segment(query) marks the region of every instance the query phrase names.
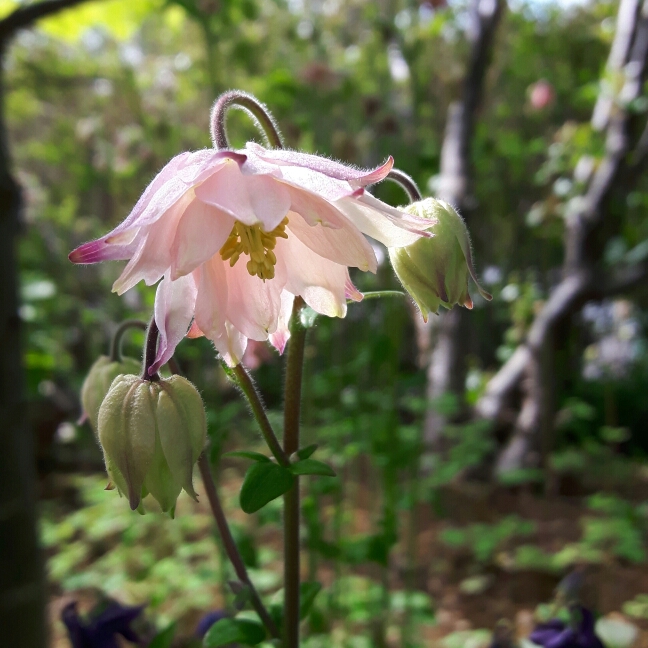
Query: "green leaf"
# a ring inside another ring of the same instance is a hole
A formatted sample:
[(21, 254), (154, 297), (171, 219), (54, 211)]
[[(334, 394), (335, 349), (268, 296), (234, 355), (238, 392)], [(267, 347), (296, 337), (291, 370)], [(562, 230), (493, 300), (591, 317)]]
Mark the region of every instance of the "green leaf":
[(242, 643), (246, 645), (256, 645), (265, 639), (265, 630), (260, 624), (253, 621), (241, 619), (221, 619), (210, 628), (205, 637), (203, 644), (204, 648), (215, 648), (236, 642)]
[(174, 637), (177, 623), (173, 622), (163, 630), (156, 635), (153, 639), (149, 645), (149, 648), (170, 648), (172, 644)]
[(270, 458), (260, 453), (252, 451), (235, 451), (231, 452), (223, 453), (223, 456), (230, 457), (236, 457), (249, 459), (258, 462), (271, 462)]
[(300, 449), (295, 453), (299, 458), (300, 460), (304, 460), (310, 458), (313, 453), (317, 450), (318, 446), (317, 444), (312, 444)]
[(314, 581), (310, 582), (304, 582), (300, 584), (300, 620), (304, 620), (309, 613), (311, 609), (317, 594), (321, 591), (322, 587), (321, 583)]
[(305, 459), (291, 465), (290, 469), (294, 475), (317, 475), (334, 477), (336, 474), (332, 468), (323, 462), (313, 459)]
[(248, 469), (240, 494), (240, 504), (243, 511), (249, 514), (258, 511), (269, 502), (286, 493), (293, 485), (295, 478), (289, 469), (271, 462), (260, 462), (253, 465)]

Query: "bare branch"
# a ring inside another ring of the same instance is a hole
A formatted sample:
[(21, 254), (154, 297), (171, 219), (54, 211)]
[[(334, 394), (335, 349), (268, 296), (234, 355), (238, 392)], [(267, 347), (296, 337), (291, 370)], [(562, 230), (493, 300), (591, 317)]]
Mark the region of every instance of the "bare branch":
[[(471, 198), (471, 160), (470, 149), (479, 108), (483, 98), (487, 70), (491, 60), (495, 34), (506, 4), (506, 0), (473, 0), (471, 7), (471, 24), (467, 35), (472, 45), (464, 82), (461, 100), (453, 103), (449, 107), (441, 155), (438, 197), (448, 202), (461, 211), (465, 219), (469, 221), (470, 206), (474, 202)], [(437, 339), (427, 369), (427, 396), (433, 399), (446, 392), (461, 393), (465, 368), (461, 351), (461, 340), (466, 324), (464, 314), (456, 308), (425, 324), (417, 319), (420, 339), (431, 336)], [(425, 420), (425, 436), (427, 444), (431, 447), (438, 445), (444, 421), (436, 412), (430, 411)]]
[(441, 159), (439, 197), (451, 203), (460, 210), (464, 208), (469, 189), (470, 146), (476, 120), (476, 115), (482, 101), (486, 74), (491, 58), (495, 33), (506, 4), (505, 0), (473, 0), (469, 33), (469, 38), (472, 44), (461, 100), (451, 104), (449, 108), (445, 134), (442, 147)]
[(23, 6), (17, 9), (0, 21), (0, 47), (4, 46), (19, 30), (29, 27), (38, 20), (65, 9), (73, 7), (86, 1), (87, 0), (45, 0), (45, 1)]

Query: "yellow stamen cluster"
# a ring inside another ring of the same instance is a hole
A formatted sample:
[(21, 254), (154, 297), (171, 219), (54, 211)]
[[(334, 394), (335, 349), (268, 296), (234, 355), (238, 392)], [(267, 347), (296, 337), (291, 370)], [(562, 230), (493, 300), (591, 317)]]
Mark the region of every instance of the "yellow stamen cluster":
[(246, 265), (248, 272), (253, 276), (257, 276), (263, 280), (275, 278), (275, 271), (276, 257), (273, 251), (276, 245), (276, 238), (288, 238), (285, 228), (288, 222), (287, 216), (277, 227), (270, 232), (265, 232), (259, 223), (249, 227), (240, 222), (236, 222), (227, 240), (221, 249), (220, 254), (223, 260), (228, 260), (232, 268), (237, 262), (242, 254), (248, 255), (250, 259)]

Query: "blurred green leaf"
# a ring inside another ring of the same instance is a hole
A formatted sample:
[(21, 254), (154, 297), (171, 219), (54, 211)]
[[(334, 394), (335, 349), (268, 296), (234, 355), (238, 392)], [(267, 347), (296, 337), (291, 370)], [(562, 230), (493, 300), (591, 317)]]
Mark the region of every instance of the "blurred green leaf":
[(335, 471), (325, 463), (314, 459), (305, 459), (290, 465), (291, 472), (295, 475), (313, 475), (328, 476), (332, 477), (336, 476)]

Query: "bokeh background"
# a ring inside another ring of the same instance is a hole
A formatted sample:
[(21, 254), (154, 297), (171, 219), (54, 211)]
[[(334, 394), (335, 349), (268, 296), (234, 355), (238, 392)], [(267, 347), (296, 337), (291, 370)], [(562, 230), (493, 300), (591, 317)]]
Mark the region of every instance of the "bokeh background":
[[(485, 647), (498, 620), (507, 619), (516, 635), (525, 636), (563, 575), (576, 567), (583, 572), (583, 600), (589, 607), (635, 626), (637, 646), (648, 646), (648, 435), (647, 261), (648, 257), (648, 185), (643, 170), (648, 96), (644, 92), (647, 27), (643, 2), (519, 0), (108, 0), (81, 2), (6, 37), (2, 20), (3, 220), (15, 217), (5, 178), (12, 176), (23, 190), (16, 253), (24, 378), (13, 364), (4, 368), (5, 397), (22, 386), (24, 427), (7, 418), (2, 436), (33, 435), (18, 482), (26, 491), (23, 524), (6, 529), (23, 548), (19, 563), (38, 581), (38, 557), (31, 553), (29, 501), (35, 504), (44, 565), (50, 647), (69, 646), (59, 614), (74, 599), (84, 612), (105, 596), (133, 605), (145, 604), (148, 629), (174, 627), (163, 646), (189, 646), (198, 619), (210, 610), (232, 610), (231, 576), (205, 505), (181, 496), (174, 522), (153, 510), (142, 518), (113, 492), (107, 492), (101, 453), (87, 424), (80, 424), (79, 390), (85, 375), (123, 319), (149, 319), (155, 290), (139, 285), (120, 298), (109, 291), (122, 263), (77, 268), (66, 259), (70, 249), (109, 230), (126, 216), (151, 177), (177, 152), (208, 147), (209, 108), (219, 92), (236, 87), (254, 94), (273, 110), (288, 146), (372, 168), (391, 154), (427, 195), (442, 197), (457, 205), (470, 228), (478, 272), (494, 299), (487, 304), (473, 288), (474, 310), (454, 310), (424, 323), (408, 299), (390, 298), (351, 305), (346, 320), (317, 319), (308, 334), (303, 414), (304, 443), (317, 443), (339, 478), (304, 478), (303, 577), (323, 584), (305, 626), (304, 648)], [(280, 508), (272, 504), (251, 517), (238, 510), (238, 494), (246, 462), (221, 456), (224, 451), (263, 448), (245, 406), (226, 379), (208, 341), (187, 340), (178, 348), (178, 361), (203, 394), (209, 418), (210, 453), (235, 534), (255, 583), (268, 598), (281, 587)], [(245, 359), (280, 426), (282, 360), (271, 348), (253, 342)], [(352, 275), (360, 290), (400, 289), (383, 250), (376, 246), (381, 263), (377, 276)], [(234, 146), (261, 140), (247, 116), (233, 111), (228, 122)], [(394, 206), (407, 202), (399, 186), (384, 182), (374, 193)], [(143, 335), (130, 332), (123, 350), (139, 359)], [(4, 338), (3, 353), (16, 361), (15, 338)], [(21, 5), (2, 0), (0, 15), (9, 16)], [(3, 294), (11, 294), (11, 271), (3, 271)], [(25, 629), (39, 623), (25, 611)]]

